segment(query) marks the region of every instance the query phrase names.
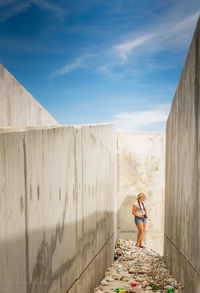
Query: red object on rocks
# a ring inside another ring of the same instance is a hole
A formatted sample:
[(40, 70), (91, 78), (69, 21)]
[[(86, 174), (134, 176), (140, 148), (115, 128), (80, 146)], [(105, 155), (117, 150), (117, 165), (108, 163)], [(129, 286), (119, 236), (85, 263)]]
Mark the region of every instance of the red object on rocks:
[(131, 287), (135, 287), (139, 284), (134, 283), (131, 283)]

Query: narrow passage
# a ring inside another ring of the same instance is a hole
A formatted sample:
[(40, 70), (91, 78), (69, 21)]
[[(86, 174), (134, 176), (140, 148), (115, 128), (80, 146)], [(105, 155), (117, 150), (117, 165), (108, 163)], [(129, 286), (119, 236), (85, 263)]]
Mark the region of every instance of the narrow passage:
[(115, 261), (105, 274), (105, 276), (101, 282), (99, 286), (94, 289), (95, 293), (131, 292), (135, 292), (141, 293), (145, 292), (170, 293), (182, 293), (182, 287), (170, 274), (164, 261), (164, 257), (157, 252), (151, 249), (147, 248), (137, 248), (132, 240), (127, 241), (121, 239), (117, 241), (115, 251)]

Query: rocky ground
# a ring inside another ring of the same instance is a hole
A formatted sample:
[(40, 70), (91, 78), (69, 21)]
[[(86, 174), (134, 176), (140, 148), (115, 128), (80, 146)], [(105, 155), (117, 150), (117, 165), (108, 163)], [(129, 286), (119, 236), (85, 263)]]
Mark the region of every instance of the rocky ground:
[[(182, 288), (180, 284), (170, 275), (163, 258), (159, 253), (152, 250), (148, 248), (137, 248), (133, 241), (118, 240), (116, 244), (115, 255), (115, 261), (105, 274), (105, 276), (100, 285), (96, 288), (94, 290), (95, 293), (100, 293), (127, 292), (141, 292), (139, 293), (148, 292), (155, 292), (159, 293), (164, 292), (173, 292), (178, 293), (182, 292)], [(121, 291), (116, 289), (118, 288), (124, 289)]]

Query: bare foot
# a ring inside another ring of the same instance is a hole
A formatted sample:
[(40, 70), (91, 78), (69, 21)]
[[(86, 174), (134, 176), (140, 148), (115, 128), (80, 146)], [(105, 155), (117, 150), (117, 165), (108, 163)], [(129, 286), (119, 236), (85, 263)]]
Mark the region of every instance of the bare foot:
[(137, 244), (134, 246), (139, 247), (140, 247), (139, 243), (135, 243)]
[(144, 247), (141, 243), (139, 246), (141, 248), (145, 248), (145, 245)]

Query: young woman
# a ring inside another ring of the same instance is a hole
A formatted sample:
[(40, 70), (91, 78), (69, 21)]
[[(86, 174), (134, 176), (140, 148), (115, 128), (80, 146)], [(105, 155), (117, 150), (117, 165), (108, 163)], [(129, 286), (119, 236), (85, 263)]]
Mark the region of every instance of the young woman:
[(142, 243), (147, 222), (147, 210), (146, 205), (144, 201), (146, 197), (144, 193), (139, 193), (137, 197), (137, 201), (135, 202), (133, 206), (132, 213), (135, 217), (135, 223), (138, 229), (137, 241), (136, 246), (138, 247), (145, 248)]

